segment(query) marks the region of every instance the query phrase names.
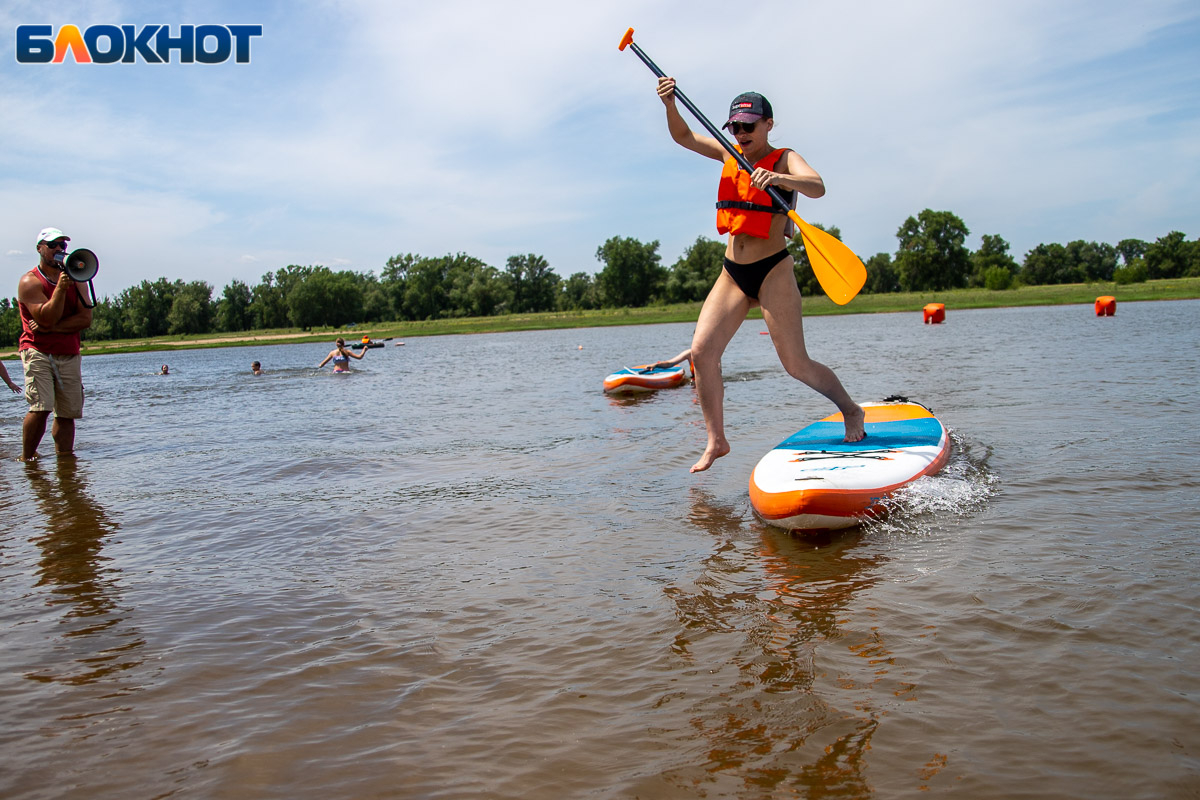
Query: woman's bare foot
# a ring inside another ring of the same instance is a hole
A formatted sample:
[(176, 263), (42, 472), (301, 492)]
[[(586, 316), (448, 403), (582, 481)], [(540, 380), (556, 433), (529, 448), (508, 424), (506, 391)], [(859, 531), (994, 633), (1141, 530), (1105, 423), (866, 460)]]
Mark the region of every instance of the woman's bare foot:
[(859, 406), (855, 404), (853, 412), (847, 413), (843, 412), (843, 417), (845, 425), (845, 434), (844, 441), (850, 443), (862, 440), (866, 435), (864, 429), (865, 411)]
[(694, 473), (707, 470), (717, 458), (721, 457), (729, 453), (731, 448), (726, 440), (722, 439), (714, 442), (710, 442), (700, 460), (690, 468), (690, 472)]

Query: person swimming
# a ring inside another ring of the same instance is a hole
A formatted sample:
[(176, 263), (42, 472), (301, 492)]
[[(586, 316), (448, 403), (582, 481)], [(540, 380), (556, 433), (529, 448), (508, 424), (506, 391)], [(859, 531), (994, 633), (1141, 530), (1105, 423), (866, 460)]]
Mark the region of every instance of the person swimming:
[(368, 349), (364, 347), (360, 353), (355, 353), (345, 347), (345, 342), (343, 338), (339, 337), (335, 342), (336, 347), (325, 358), (318, 366), (319, 369), (332, 360), (334, 367), (334, 373), (347, 373), (350, 371), (349, 362), (350, 358), (361, 360)]

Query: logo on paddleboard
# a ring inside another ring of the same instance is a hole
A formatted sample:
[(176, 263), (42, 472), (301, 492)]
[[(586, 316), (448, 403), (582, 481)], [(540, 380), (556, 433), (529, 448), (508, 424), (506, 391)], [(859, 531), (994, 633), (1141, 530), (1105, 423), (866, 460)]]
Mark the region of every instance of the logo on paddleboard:
[(16, 61), (28, 64), (63, 63), (70, 60), (80, 64), (131, 64), (139, 61), (150, 64), (218, 64), (232, 59), (237, 64), (250, 64), (252, 38), (263, 36), (263, 25), (179, 25), (174, 33), (170, 25), (150, 24), (141, 26), (100, 24), (89, 26), (82, 30), (75, 24), (62, 25), (55, 31), (54, 26), (46, 24), (25, 24), (16, 27)]

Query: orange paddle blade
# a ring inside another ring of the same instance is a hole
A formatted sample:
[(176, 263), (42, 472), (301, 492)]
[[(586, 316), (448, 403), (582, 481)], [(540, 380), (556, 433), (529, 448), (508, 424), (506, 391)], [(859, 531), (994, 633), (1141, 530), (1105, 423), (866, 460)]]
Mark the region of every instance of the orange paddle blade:
[(839, 305), (845, 305), (857, 295), (866, 281), (866, 269), (860, 259), (842, 242), (830, 234), (805, 222), (794, 210), (787, 214), (800, 230), (810, 264), (819, 283), (829, 298)]
[(619, 45), (619, 50), (622, 51), (632, 42), (634, 30), (631, 26), (626, 32), (622, 38)]

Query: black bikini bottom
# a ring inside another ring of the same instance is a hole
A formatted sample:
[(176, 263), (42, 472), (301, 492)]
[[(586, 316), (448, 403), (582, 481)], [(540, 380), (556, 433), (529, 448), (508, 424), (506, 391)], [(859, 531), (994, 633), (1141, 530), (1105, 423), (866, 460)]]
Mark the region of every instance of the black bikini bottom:
[(734, 262), (728, 258), (724, 258), (724, 269), (747, 297), (757, 300), (762, 283), (770, 271), (779, 263), (790, 256), (788, 250), (784, 249), (772, 255), (757, 261), (743, 264)]

